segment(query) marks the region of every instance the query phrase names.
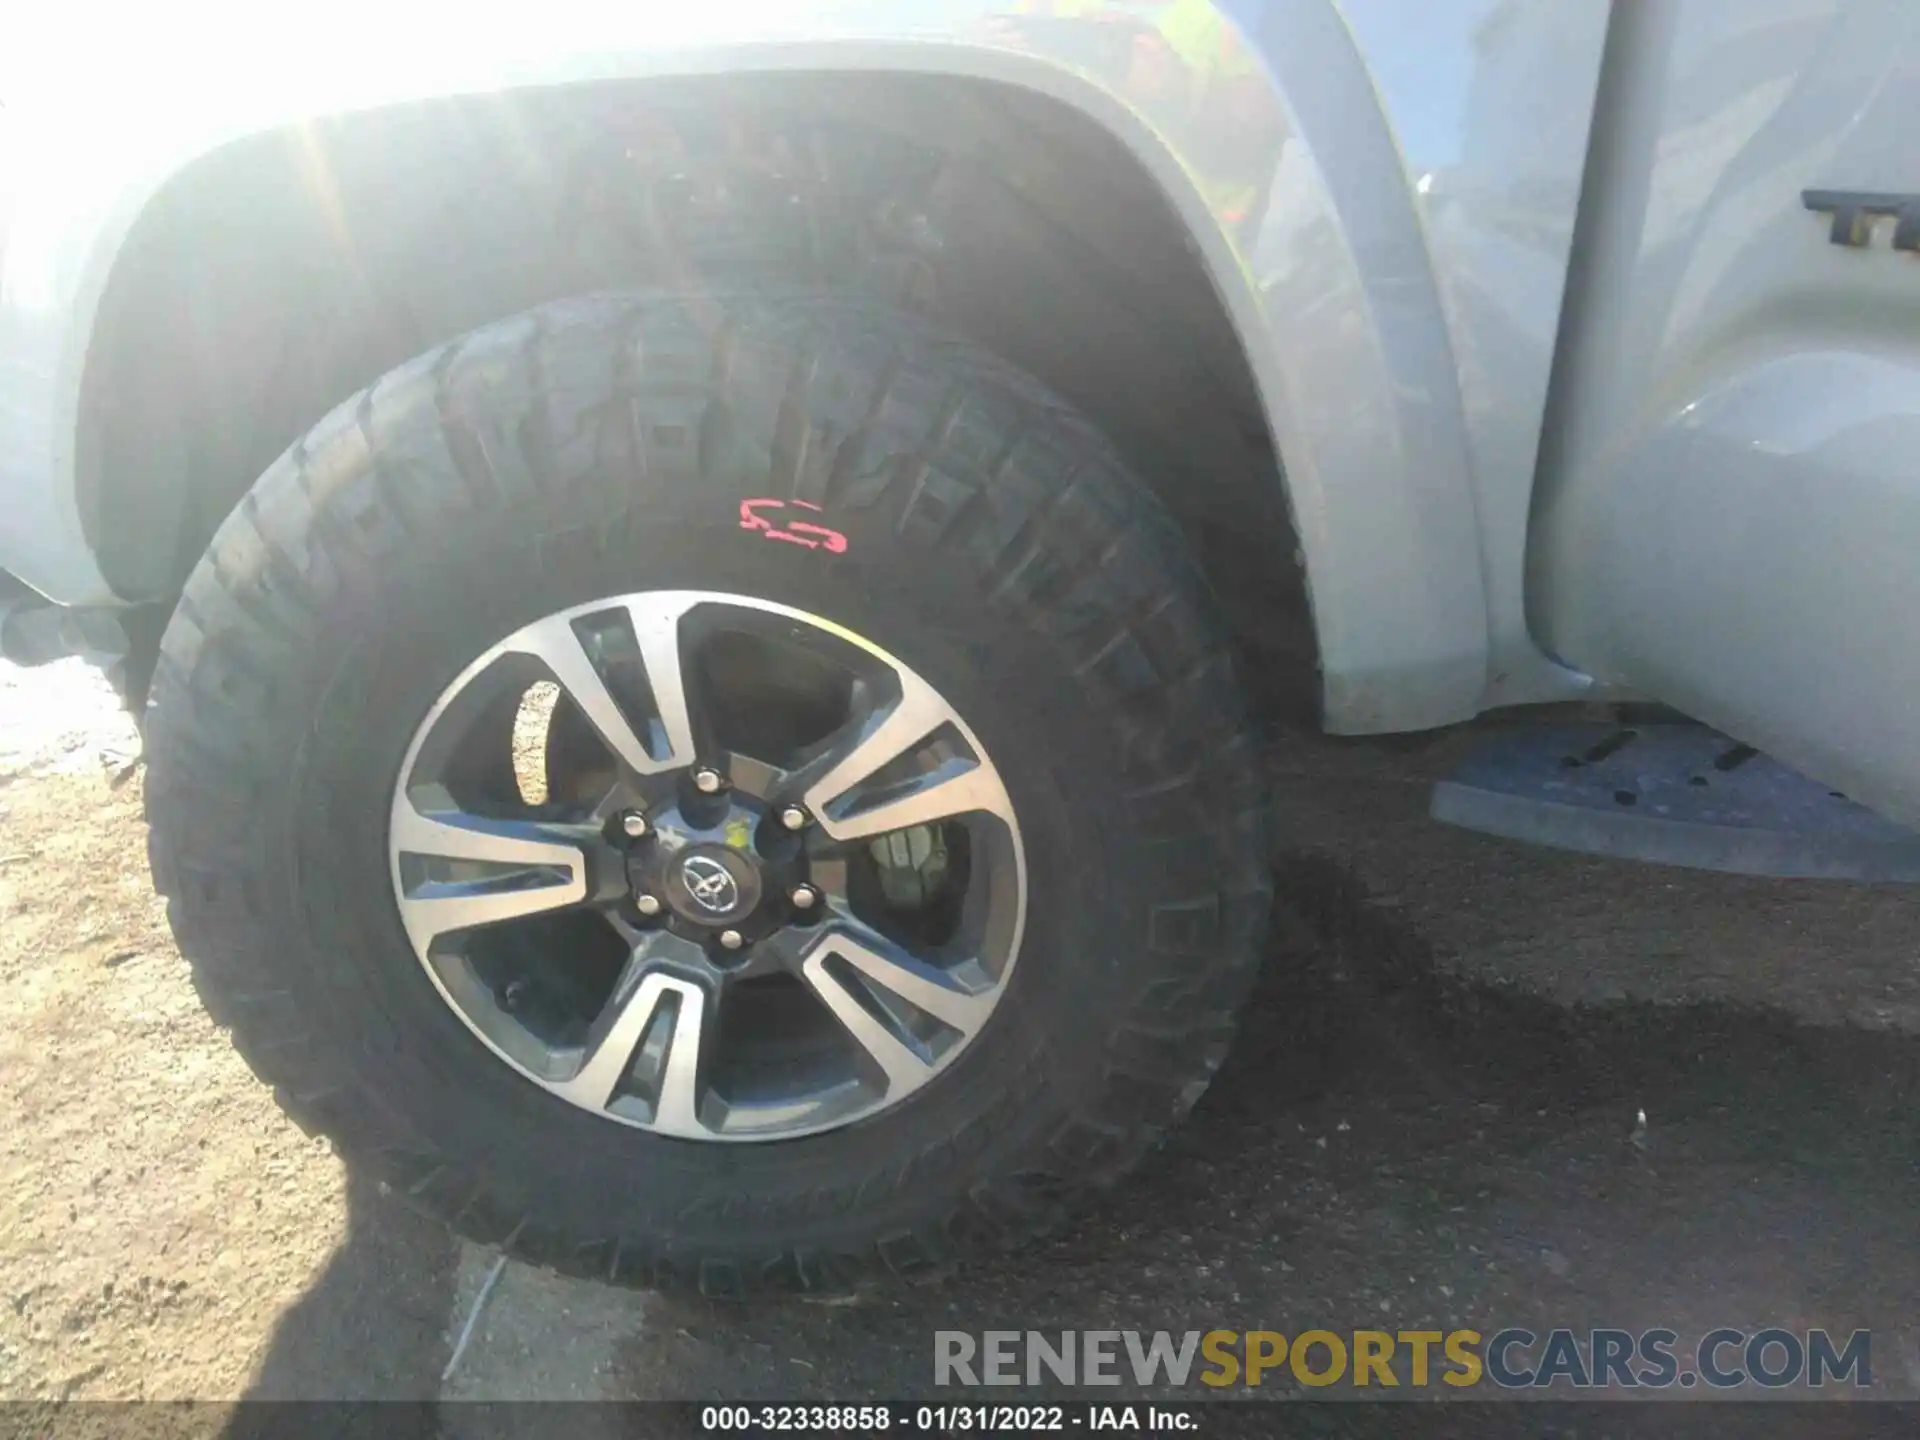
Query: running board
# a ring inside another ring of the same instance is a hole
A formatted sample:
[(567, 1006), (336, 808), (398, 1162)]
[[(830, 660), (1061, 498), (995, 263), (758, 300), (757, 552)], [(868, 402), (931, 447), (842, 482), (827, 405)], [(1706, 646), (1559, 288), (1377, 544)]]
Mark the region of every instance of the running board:
[(1584, 853), (1752, 875), (1880, 882), (1920, 882), (1920, 834), (1907, 830), (1761, 753), (1704, 727), (1684, 724), (1518, 728), (1502, 732), (1435, 786), (1431, 809), (1434, 818), (1467, 829)]

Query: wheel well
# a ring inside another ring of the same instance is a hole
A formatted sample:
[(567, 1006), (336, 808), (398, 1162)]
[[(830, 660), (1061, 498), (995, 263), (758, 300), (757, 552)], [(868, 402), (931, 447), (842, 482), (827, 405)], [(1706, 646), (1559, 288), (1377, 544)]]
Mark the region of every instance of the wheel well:
[(654, 80), (439, 101), (333, 118), (238, 141), (184, 168), (141, 213), (102, 300), (84, 377), (77, 451), (80, 512), (109, 584), (130, 600), (170, 603), (221, 519), (275, 456), (334, 405), (397, 363), (467, 329), (561, 295), (632, 285), (784, 281), (859, 287), (938, 318), (1033, 372), (1091, 416), (1131, 458), (1183, 526), (1243, 637), (1267, 652), (1254, 674), (1280, 676), (1290, 701), (1313, 692), (1314, 649), (1276, 455), (1241, 342), (1178, 218), (1140, 162), (1097, 124), (1054, 100), (993, 82), (931, 77), (807, 75)]

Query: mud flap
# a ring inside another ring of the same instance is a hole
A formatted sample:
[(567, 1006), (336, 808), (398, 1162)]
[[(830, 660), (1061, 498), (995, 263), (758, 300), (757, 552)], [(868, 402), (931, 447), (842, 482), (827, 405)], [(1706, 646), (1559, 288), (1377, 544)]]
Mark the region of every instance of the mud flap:
[(1579, 852), (1751, 875), (1885, 882), (1920, 882), (1920, 837), (1762, 753), (1704, 727), (1682, 724), (1575, 726), (1507, 730), (1472, 755), (1434, 789), (1431, 812), (1439, 820), (1472, 830)]

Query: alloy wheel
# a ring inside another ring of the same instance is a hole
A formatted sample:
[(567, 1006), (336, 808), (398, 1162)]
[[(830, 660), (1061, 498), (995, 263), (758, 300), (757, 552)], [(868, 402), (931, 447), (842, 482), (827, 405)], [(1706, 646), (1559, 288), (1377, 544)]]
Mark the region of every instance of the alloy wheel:
[(837, 1127), (898, 1104), (959, 1058), (1001, 1003), (1018, 957), (1026, 899), (1025, 859), (1013, 806), (998, 771), (963, 717), (913, 669), (875, 644), (819, 616), (743, 595), (673, 590), (612, 597), (550, 615), (504, 638), (459, 673), (418, 725), (395, 782), (389, 834), (391, 873), (401, 922), (432, 984), (462, 1022), (500, 1059), (556, 1097), (606, 1119), (686, 1140), (779, 1140)]

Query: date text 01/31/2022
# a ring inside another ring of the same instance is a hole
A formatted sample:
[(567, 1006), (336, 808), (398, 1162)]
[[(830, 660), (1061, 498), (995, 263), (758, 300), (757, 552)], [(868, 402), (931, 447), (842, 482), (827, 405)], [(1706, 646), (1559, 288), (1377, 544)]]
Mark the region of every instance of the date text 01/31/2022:
[(1174, 1405), (1134, 1404), (961, 1404), (706, 1406), (701, 1409), (701, 1430), (708, 1432), (749, 1431), (834, 1432), (864, 1431), (939, 1434), (966, 1432), (1022, 1434), (1079, 1431), (1139, 1431), (1186, 1434), (1200, 1429), (1199, 1417), (1191, 1408)]

